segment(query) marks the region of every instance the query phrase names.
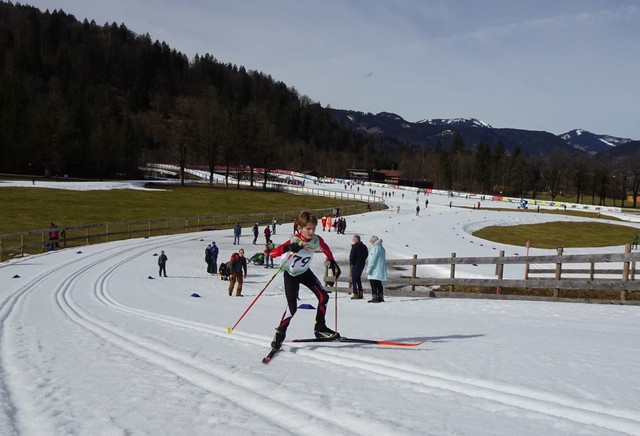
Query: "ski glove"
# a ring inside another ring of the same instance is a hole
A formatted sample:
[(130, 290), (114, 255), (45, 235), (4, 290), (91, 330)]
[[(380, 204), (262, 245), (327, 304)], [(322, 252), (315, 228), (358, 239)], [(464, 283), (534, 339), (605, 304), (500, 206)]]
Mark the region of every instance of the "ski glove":
[(285, 249), (285, 251), (290, 251), (294, 253), (296, 253), (300, 251), (303, 247), (301, 244), (297, 243), (291, 243), (284, 247)]
[(330, 263), (330, 268), (332, 272), (334, 277), (336, 280), (340, 277), (341, 273), (341, 269), (340, 268), (334, 260), (331, 260)]

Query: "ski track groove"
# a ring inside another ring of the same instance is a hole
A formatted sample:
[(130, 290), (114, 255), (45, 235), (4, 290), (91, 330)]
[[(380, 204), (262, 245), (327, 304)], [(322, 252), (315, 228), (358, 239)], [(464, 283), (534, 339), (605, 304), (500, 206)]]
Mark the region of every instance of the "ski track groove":
[[(85, 312), (72, 299), (73, 283), (82, 275), (101, 262), (96, 262), (71, 275), (56, 291), (56, 300), (59, 307), (71, 320), (103, 339), (155, 366), (170, 372), (195, 385), (260, 416), (277, 427), (296, 434), (317, 434), (316, 422), (321, 421), (324, 429), (340, 434), (371, 434), (382, 430), (380, 423), (367, 423), (341, 412), (327, 415), (315, 410), (313, 404), (299, 400), (293, 405), (289, 400), (292, 394), (278, 385), (275, 393), (273, 385), (255, 378), (240, 377), (225, 368), (202, 362), (195, 363), (191, 353), (180, 351), (158, 342), (137, 336), (101, 321)], [(187, 323), (116, 304), (110, 300), (104, 290), (109, 276), (131, 259), (140, 255), (127, 250), (129, 256), (100, 273), (98, 280), (94, 284), (94, 293), (106, 306), (157, 321), (169, 322), (176, 325), (210, 333), (212, 326), (197, 326), (197, 323)], [(391, 435), (395, 430), (390, 427), (382, 431)], [(262, 389), (256, 389), (256, 385), (262, 386)], [(284, 419), (285, 427), (280, 419)]]
[[(154, 321), (158, 321), (241, 342), (262, 346), (269, 340), (262, 336), (238, 333), (231, 336), (220, 326), (220, 332), (212, 330), (215, 326), (153, 313), (121, 304), (108, 293), (108, 278), (129, 261), (147, 251), (157, 249), (156, 244), (145, 244), (145, 248), (131, 255), (131, 248), (140, 248), (140, 240), (130, 247), (106, 250), (90, 254), (98, 259), (73, 272), (62, 281), (55, 292), (58, 306), (74, 322), (122, 349), (150, 363), (175, 374), (199, 387), (222, 397), (261, 416), (278, 427), (284, 428), (273, 416), (283, 417), (290, 427), (285, 430), (295, 433), (315, 434), (312, 423), (320, 420), (340, 433), (395, 433), (393, 428), (381, 428), (381, 423), (368, 424), (348, 414), (339, 412), (330, 419), (299, 402), (292, 406), (286, 400), (292, 395), (280, 386), (269, 396), (261, 393), (273, 390), (273, 386), (254, 377), (246, 381), (227, 370), (211, 363), (194, 365), (192, 354), (176, 350), (163, 344), (136, 336), (109, 325), (86, 313), (73, 301), (72, 292), (75, 281), (93, 268), (115, 259), (119, 255), (130, 254), (101, 273), (94, 284), (94, 296), (110, 308)], [(363, 370), (390, 378), (492, 401), (519, 408), (584, 424), (640, 436), (640, 419), (631, 411), (542, 391), (420, 369), (377, 358), (357, 355), (330, 345), (324, 348), (287, 344), (296, 355), (343, 366), (350, 370), (356, 362)], [(11, 365), (4, 351), (6, 327), (16, 307), (30, 290), (51, 277), (51, 273), (87, 260), (86, 256), (46, 270), (0, 302), (0, 386), (3, 402), (1, 413), (7, 416), (10, 434), (19, 434), (18, 410), (27, 415), (36, 413), (33, 406), (19, 407), (26, 399), (19, 400), (20, 394), (11, 390), (7, 379), (10, 373), (5, 366)], [(235, 399), (250, 395), (252, 401), (239, 402)], [(177, 244), (185, 240), (183, 235), (175, 238)], [(19, 420), (27, 422), (36, 417), (32, 416)], [(265, 390), (256, 390), (256, 385), (262, 386)], [(167, 245), (167, 239), (160, 244)], [(42, 416), (37, 417), (42, 424)]]
[[(121, 245), (114, 247), (108, 247), (101, 251), (85, 255), (53, 266), (29, 279), (29, 281), (6, 296), (0, 303), (0, 416), (4, 416), (6, 425), (0, 425), (0, 434), (7, 435), (20, 435), (22, 430), (29, 434), (37, 434), (45, 427), (49, 428), (48, 434), (55, 434), (54, 427), (37, 408), (30, 397), (24, 394), (16, 379), (24, 378), (20, 362), (15, 361), (15, 359), (7, 349), (10, 339), (12, 318), (16, 317), (18, 310), (24, 303), (26, 297), (41, 284), (51, 280), (52, 274), (60, 272), (69, 267), (76, 267), (79, 262), (85, 262), (99, 256), (99, 261), (95, 261), (89, 265), (94, 266), (104, 261), (104, 254), (115, 251), (117, 255), (129, 252), (131, 247), (140, 247), (140, 241), (133, 241), (126, 244), (126, 249)], [(41, 255), (34, 255), (14, 262), (1, 265), (0, 269), (8, 268), (35, 259), (40, 256), (52, 255), (50, 253), (45, 253)], [(37, 431), (32, 425), (37, 422), (38, 426)]]
[[(426, 387), (446, 390), (476, 398), (488, 400), (546, 415), (562, 418), (582, 424), (592, 425), (629, 434), (640, 435), (640, 420), (633, 411), (612, 407), (599, 403), (587, 401), (543, 391), (537, 391), (533, 389), (448, 374), (436, 371), (430, 371), (377, 358), (360, 356), (352, 353), (346, 354), (344, 350), (338, 351), (331, 344), (323, 349), (316, 347), (311, 351), (309, 345), (289, 345), (297, 354), (314, 359), (344, 366), (350, 371), (356, 362), (363, 370), (394, 379), (418, 384)], [(217, 332), (212, 330), (213, 326), (151, 313), (146, 311), (125, 306), (109, 295), (106, 283), (108, 276), (129, 259), (125, 259), (106, 273), (101, 276), (99, 285), (96, 289), (96, 296), (105, 304), (117, 310), (125, 311), (135, 315), (192, 329), (222, 337), (230, 337), (227, 332)], [(232, 339), (262, 346), (269, 339), (260, 336), (235, 333)]]

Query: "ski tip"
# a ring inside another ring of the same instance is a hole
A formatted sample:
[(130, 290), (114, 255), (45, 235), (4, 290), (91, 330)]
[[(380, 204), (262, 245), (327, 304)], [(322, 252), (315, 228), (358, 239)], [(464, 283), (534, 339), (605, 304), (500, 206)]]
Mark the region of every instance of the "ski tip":
[(270, 357), (266, 357), (262, 359), (262, 363), (265, 364), (269, 364), (271, 359)]
[(232, 333), (232, 328), (228, 327), (230, 328), (227, 328), (227, 332), (230, 333)]

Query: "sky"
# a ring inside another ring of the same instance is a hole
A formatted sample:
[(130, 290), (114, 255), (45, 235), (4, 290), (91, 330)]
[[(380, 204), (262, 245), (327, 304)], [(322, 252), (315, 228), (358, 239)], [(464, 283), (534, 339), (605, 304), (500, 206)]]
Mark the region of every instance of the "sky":
[[(632, 381), (640, 380), (640, 306), (393, 296), (388, 290), (383, 304), (368, 304), (368, 288), (364, 300), (351, 300), (347, 294), (330, 295), (327, 322), (347, 337), (426, 342), (413, 349), (342, 343), (300, 344), (289, 339), (311, 337), (315, 311), (300, 308), (293, 319), (281, 352), (267, 365), (261, 364), (286, 304), (280, 276), (256, 299), (275, 271), (249, 265), (242, 298), (228, 296), (227, 283), (207, 274), (203, 254), (208, 242), (220, 246), (220, 261), (236, 250), (231, 229), (137, 239), (58, 250), (0, 263), (0, 435), (209, 435), (213, 434), (458, 435), (640, 435), (640, 384)], [(387, 200), (392, 210), (349, 216), (345, 235), (319, 231), (344, 269), (353, 233), (360, 233), (366, 242), (373, 233), (381, 237), (389, 259), (448, 256), (452, 251), (471, 256), (493, 256), (498, 248), (510, 255), (523, 249), (473, 238), (465, 229), (485, 225), (552, 218), (550, 214), (520, 214), (490, 210), (494, 203), (486, 201), (481, 211), (455, 207), (476, 201), (456, 198), (451, 209), (448, 196), (431, 194), (429, 206), (416, 217), (414, 196), (397, 192)], [(59, 182), (57, 188), (108, 189), (105, 183)], [(244, 228), (240, 243), (250, 256), (261, 248), (252, 245), (250, 228)], [(168, 255), (167, 278), (159, 278), (156, 261), (161, 249)], [(302, 288), (299, 304), (317, 306), (312, 293)], [(570, 249), (574, 252), (621, 252), (621, 247)], [(278, 225), (274, 241), (285, 242), (290, 225)], [(465, 274), (492, 276), (494, 272), (465, 265)], [(227, 331), (254, 300), (254, 304), (230, 335)], [(312, 270), (319, 274), (324, 255), (313, 257)], [(521, 275), (507, 264), (504, 277)], [(428, 274), (448, 275), (447, 265)], [(320, 184), (322, 189), (342, 189), (342, 185)], [(142, 181), (129, 186), (140, 190)], [(391, 277), (403, 273), (390, 269)]]
[(502, 0), (473, 1), (467, 0), (310, 1), (276, 0), (267, 2), (259, 0), (223, 1), (114, 0), (107, 2), (96, 0), (29, 0), (25, 2), (44, 10), (61, 9), (81, 20), (88, 18), (100, 25), (116, 22), (139, 34), (149, 34), (153, 40), (163, 41), (192, 59), (197, 54), (210, 54), (220, 61), (268, 74), (324, 106), (372, 113), (393, 112), (411, 122), (434, 118), (476, 118), (495, 127), (548, 131), (558, 135), (574, 129), (632, 139), (640, 139), (640, 115), (636, 107), (640, 97), (640, 25), (640, 4), (634, 0), (542, 0), (537, 2)]

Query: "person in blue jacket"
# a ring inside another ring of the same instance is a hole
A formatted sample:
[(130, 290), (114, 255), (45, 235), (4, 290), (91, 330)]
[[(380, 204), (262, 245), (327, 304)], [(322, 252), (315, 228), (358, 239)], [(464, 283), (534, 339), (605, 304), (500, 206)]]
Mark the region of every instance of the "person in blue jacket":
[(386, 262), (386, 251), (382, 244), (383, 240), (374, 235), (369, 239), (372, 246), (369, 252), (368, 256), (367, 273), (372, 291), (372, 299), (367, 302), (371, 303), (379, 303), (384, 302), (383, 293), (383, 282), (388, 280)]
[(234, 240), (233, 245), (239, 245), (240, 243), (240, 238), (242, 230), (242, 228), (239, 222), (237, 222), (233, 229), (234, 235)]

